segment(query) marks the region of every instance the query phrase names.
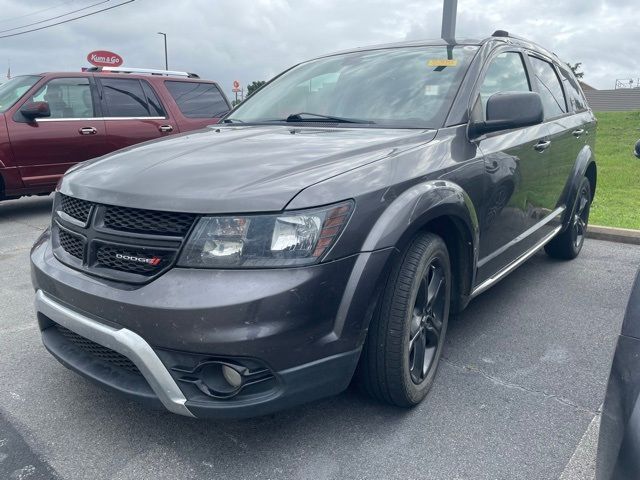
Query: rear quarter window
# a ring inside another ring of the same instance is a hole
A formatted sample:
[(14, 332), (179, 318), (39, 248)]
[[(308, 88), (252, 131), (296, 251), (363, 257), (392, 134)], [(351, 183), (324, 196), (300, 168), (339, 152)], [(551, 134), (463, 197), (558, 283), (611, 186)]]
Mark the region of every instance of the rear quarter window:
[(569, 72), (562, 68), (559, 68), (562, 78), (563, 85), (569, 101), (572, 107), (575, 112), (581, 112), (587, 110), (588, 106), (585, 98), (577, 82)]
[(190, 118), (211, 118), (220, 117), (229, 110), (229, 106), (216, 85), (211, 83), (193, 82), (166, 81), (165, 85), (184, 116)]

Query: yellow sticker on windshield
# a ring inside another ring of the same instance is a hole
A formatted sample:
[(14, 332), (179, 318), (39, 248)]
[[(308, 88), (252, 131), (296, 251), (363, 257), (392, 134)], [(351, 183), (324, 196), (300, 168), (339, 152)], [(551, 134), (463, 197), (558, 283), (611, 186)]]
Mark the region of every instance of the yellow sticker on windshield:
[(450, 67), (457, 66), (458, 61), (455, 59), (432, 59), (428, 61), (428, 66), (431, 67)]

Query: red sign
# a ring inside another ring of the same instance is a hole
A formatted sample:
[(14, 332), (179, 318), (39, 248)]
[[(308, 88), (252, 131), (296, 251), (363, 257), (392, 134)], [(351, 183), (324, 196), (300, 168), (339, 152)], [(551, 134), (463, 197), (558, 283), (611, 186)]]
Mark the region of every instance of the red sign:
[(240, 88), (240, 84), (239, 81), (235, 80), (233, 82), (233, 87), (234, 89), (238, 89)]
[(117, 54), (109, 51), (98, 50), (88, 53), (87, 58), (88, 62), (95, 66), (112, 67), (117, 67), (123, 65), (123, 58)]

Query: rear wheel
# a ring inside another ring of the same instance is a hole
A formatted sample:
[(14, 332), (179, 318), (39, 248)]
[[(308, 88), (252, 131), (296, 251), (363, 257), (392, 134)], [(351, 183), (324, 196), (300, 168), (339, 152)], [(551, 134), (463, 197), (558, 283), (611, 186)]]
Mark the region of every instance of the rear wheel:
[(569, 225), (565, 231), (555, 237), (545, 246), (545, 250), (550, 257), (569, 260), (577, 257), (582, 248), (586, 234), (592, 197), (591, 196), (591, 186), (589, 180), (583, 176), (572, 211)]
[(405, 407), (416, 405), (425, 397), (433, 382), (442, 351), (448, 321), (451, 290), (451, 272), (449, 256), (445, 243), (438, 235), (425, 233), (417, 237), (407, 249), (402, 259), (390, 274), (380, 305), (371, 323), (360, 364), (360, 378), (366, 390), (373, 396), (387, 403)]

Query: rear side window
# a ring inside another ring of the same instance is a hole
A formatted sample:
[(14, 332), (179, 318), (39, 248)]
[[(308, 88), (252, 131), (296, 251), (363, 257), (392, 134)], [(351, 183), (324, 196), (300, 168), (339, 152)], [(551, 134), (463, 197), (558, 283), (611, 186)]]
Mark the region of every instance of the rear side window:
[(103, 100), (105, 104), (106, 116), (111, 117), (147, 117), (164, 116), (159, 100), (147, 84), (143, 89), (143, 82), (137, 79), (116, 79), (102, 78), (100, 80), (103, 92)]
[(560, 81), (552, 64), (539, 58), (530, 56), (530, 60), (538, 89), (541, 96), (545, 114), (545, 118), (552, 118), (567, 112), (566, 103)]
[(572, 107), (575, 112), (581, 112), (587, 110), (587, 103), (583, 95), (579, 86), (570, 73), (561, 68), (560, 70), (565, 91)]
[(531, 90), (521, 54), (516, 52), (506, 52), (498, 55), (491, 61), (480, 89), (480, 98), (482, 105), (483, 112), (486, 112), (486, 103), (488, 98), (492, 95), (501, 92), (526, 92)]
[(229, 108), (224, 98), (215, 84), (208, 83), (188, 82), (166, 81), (165, 84), (168, 90), (176, 102), (180, 110), (185, 117), (194, 118), (209, 118), (220, 117), (229, 110)]
[(31, 97), (30, 102), (43, 101), (48, 102), (51, 113), (50, 118), (89, 118), (95, 116), (91, 92), (91, 87), (88, 78), (57, 78), (48, 82), (42, 87)]

